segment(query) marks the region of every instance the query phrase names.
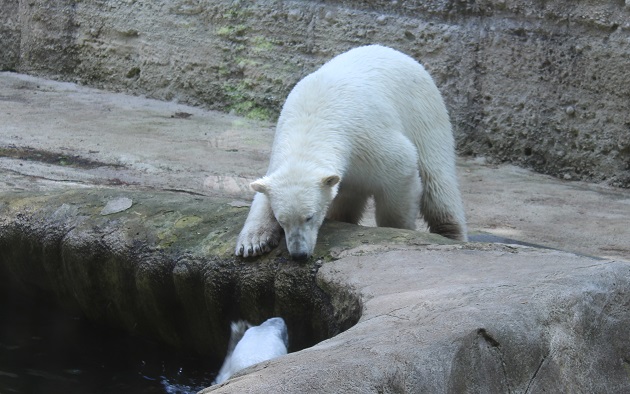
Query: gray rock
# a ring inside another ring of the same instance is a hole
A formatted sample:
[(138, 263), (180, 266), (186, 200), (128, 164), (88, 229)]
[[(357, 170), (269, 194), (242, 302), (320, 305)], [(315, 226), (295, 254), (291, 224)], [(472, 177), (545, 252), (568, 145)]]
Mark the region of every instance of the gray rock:
[(535, 249), (526, 246), (478, 243), (459, 244), (433, 234), (384, 228), (363, 228), (329, 221), (322, 229), (315, 259), (301, 265), (287, 260), (283, 246), (257, 261), (238, 259), (232, 255), (234, 241), (247, 210), (231, 205), (232, 200), (167, 193), (127, 192), (135, 205), (114, 215), (100, 216), (103, 203), (117, 197), (119, 190), (83, 188), (69, 191), (27, 192), (3, 191), (0, 195), (0, 286), (10, 282), (52, 293), (67, 305), (81, 310), (91, 319), (221, 358), (227, 348), (229, 320), (239, 317), (258, 323), (270, 316), (281, 316), (286, 320), (293, 353), (245, 369), (225, 383), (204, 392), (274, 393), (279, 387), (288, 392), (623, 392), (630, 390), (627, 374), (630, 356), (630, 265), (626, 262), (600, 260), (559, 251)]
[(101, 210), (100, 214), (104, 216), (125, 211), (131, 207), (133, 203), (131, 199), (125, 197), (121, 197), (108, 201), (104, 208)]
[(468, 393), (547, 392), (627, 392), (630, 388), (627, 372), (629, 367), (630, 339), (630, 266), (624, 262), (598, 261), (561, 252), (496, 246), (477, 250), (471, 244), (419, 250), (392, 251), (370, 255), (355, 249), (333, 263), (324, 265), (318, 272), (318, 282), (350, 287), (360, 296), (363, 312), (360, 320), (354, 327), (311, 348), (250, 368), (220, 387), (207, 389), (202, 393), (261, 393), (278, 391), (331, 393), (348, 392)]

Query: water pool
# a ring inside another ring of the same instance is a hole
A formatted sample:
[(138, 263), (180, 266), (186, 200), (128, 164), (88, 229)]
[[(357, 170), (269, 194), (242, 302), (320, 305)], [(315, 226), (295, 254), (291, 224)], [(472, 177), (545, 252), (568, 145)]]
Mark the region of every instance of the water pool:
[(126, 333), (93, 324), (80, 315), (69, 313), (57, 307), (44, 298), (28, 298), (14, 295), (5, 290), (0, 296), (0, 393), (54, 394), (59, 393), (128, 393), (155, 394), (162, 393), (183, 394), (194, 393), (210, 385), (220, 365), (212, 365), (198, 355), (181, 353), (144, 339), (132, 336)]

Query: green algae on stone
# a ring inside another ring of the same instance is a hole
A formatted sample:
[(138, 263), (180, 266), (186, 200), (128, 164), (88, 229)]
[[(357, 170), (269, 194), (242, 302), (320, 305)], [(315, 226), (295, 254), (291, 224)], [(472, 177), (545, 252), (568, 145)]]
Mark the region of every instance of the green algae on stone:
[(203, 219), (197, 216), (186, 216), (179, 219), (175, 222), (174, 227), (180, 229), (190, 227), (199, 224), (202, 220)]

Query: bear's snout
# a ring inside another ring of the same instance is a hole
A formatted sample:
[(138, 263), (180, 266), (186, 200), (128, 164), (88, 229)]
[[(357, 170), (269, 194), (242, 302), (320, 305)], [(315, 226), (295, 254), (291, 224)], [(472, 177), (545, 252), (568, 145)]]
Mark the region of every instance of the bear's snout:
[(287, 237), (287, 248), (291, 256), (292, 260), (299, 261), (303, 261), (307, 260), (312, 252), (309, 247), (306, 237), (300, 232), (296, 231), (295, 233), (291, 234)]
[(291, 254), (291, 258), (296, 261), (304, 261), (308, 259), (308, 254), (303, 252), (301, 252), (297, 253)]

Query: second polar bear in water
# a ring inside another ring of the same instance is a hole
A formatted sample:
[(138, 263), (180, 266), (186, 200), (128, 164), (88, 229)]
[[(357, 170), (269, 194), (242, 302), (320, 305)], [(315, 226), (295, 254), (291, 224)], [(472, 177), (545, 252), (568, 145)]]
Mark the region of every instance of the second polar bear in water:
[(465, 217), (456, 175), (454, 141), (448, 114), (439, 91), (424, 67), (409, 56), (387, 47), (372, 45), (353, 49), (332, 59), (318, 70), (301, 80), (289, 94), (279, 117), (268, 170), (265, 176), (250, 185), (256, 192), (247, 220), (238, 238), (235, 253), (244, 257), (260, 255), (278, 244), (284, 230), (288, 250), (294, 260), (303, 260), (312, 255), (320, 226), (325, 218), (353, 223), (360, 221), (369, 197), (374, 196), (376, 221), (378, 226), (414, 229), (419, 210), (428, 224), (429, 230), (453, 239), (467, 240)]
[(219, 384), (224, 382), (237, 372), (257, 363), (268, 360), (287, 354), (288, 344), (288, 332), (287, 327), (283, 319), (279, 317), (275, 317), (267, 320), (259, 326), (252, 326), (248, 323), (244, 321), (234, 322), (231, 325), (231, 336), (228, 345), (227, 354), (221, 369), (212, 384)]

